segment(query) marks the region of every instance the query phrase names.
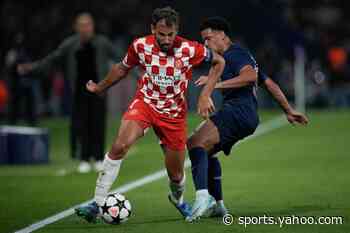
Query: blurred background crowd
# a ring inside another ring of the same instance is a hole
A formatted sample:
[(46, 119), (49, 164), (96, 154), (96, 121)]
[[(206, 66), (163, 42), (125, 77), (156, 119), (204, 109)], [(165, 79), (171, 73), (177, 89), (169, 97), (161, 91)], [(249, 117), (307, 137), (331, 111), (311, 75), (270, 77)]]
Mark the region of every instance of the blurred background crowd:
[[(207, 1), (163, 1), (152, 0), (148, 1), (135, 0), (71, 1), (23, 1), (3, 0), (0, 4), (1, 45), (0, 54), (0, 122), (8, 124), (15, 124), (18, 118), (26, 118), (29, 125), (35, 125), (39, 116), (68, 116), (71, 112), (71, 94), (66, 75), (59, 66), (52, 68), (48, 74), (28, 74), (29, 77), (16, 78), (16, 62), (30, 62), (44, 57), (59, 46), (64, 39), (74, 33), (73, 26), (76, 15), (82, 12), (89, 12), (94, 17), (96, 31), (110, 39), (114, 45), (116, 61), (122, 57), (132, 39), (150, 32), (150, 14), (155, 7), (170, 5), (181, 13), (180, 35), (196, 40), (200, 39), (198, 25), (204, 17), (218, 15), (227, 18), (232, 25), (233, 38), (248, 47), (256, 58), (261, 68), (277, 82), (285, 92), (291, 102), (294, 98), (294, 78), (295, 48), (302, 48), (306, 58), (306, 102), (308, 107), (324, 108), (329, 107), (350, 107), (350, 71), (349, 67), (350, 37), (350, 15), (346, 13), (350, 8), (350, 1), (332, 0), (308, 1), (284, 0), (271, 0)], [(110, 92), (108, 108), (113, 114), (122, 112), (126, 108), (129, 99), (133, 96), (136, 83), (136, 71), (134, 77), (124, 81)], [(273, 101), (262, 93), (259, 100), (262, 107), (274, 107)], [(195, 105), (195, 98), (191, 94), (189, 99), (191, 108)], [(190, 93), (197, 93), (197, 90), (190, 89)]]

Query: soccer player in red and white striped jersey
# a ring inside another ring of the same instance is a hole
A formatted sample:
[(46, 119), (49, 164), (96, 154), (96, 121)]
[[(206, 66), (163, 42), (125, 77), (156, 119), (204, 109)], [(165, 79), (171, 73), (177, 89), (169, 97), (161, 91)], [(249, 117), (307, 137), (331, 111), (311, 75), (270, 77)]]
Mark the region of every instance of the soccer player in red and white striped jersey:
[(184, 166), (186, 138), (187, 134), (186, 127), (186, 117), (187, 109), (185, 94), (192, 75), (192, 68), (203, 62), (208, 62), (212, 65), (208, 74), (209, 78), (198, 99), (198, 113), (206, 119), (214, 109), (210, 96), (225, 65), (224, 58), (199, 43), (185, 39), (177, 35), (179, 25), (179, 17), (177, 12), (169, 7), (156, 9), (153, 13), (151, 29), (153, 34), (134, 40), (129, 47), (127, 53), (122, 62), (115, 64), (104, 80), (96, 84), (92, 81), (87, 82), (87, 89), (93, 93), (100, 94), (126, 76), (131, 68), (138, 67), (141, 72), (135, 97), (123, 117), (117, 138), (113, 144), (111, 150), (107, 153), (103, 163), (103, 169), (98, 178), (95, 193), (95, 202), (75, 209), (77, 214), (89, 221), (94, 221), (98, 214), (98, 206), (102, 206), (111, 186), (116, 179), (123, 159), (131, 146), (141, 137), (148, 128), (153, 128), (161, 143), (165, 156), (165, 165), (168, 172), (170, 192), (168, 198), (185, 218), (190, 214), (189, 205), (183, 201), (183, 196), (185, 180)]

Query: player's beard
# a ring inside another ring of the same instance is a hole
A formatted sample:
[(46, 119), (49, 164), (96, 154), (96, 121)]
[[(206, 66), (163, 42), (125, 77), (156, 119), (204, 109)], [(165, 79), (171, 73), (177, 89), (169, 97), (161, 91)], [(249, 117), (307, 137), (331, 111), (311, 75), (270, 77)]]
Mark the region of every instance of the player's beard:
[(165, 43), (162, 44), (157, 38), (157, 42), (159, 46), (161, 51), (166, 53), (167, 52), (168, 52), (171, 46), (171, 44), (163, 44)]
[(161, 44), (160, 46), (160, 50), (163, 52), (168, 52), (170, 47), (172, 46), (169, 44)]
[(164, 52), (168, 52), (168, 51), (170, 47), (170, 45), (162, 45), (161, 47), (161, 51)]

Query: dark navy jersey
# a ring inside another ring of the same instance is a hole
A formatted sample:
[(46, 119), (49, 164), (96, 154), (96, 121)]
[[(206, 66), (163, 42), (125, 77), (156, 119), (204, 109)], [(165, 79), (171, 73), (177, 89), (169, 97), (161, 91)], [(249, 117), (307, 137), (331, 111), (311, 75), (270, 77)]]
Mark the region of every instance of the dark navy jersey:
[[(227, 155), (229, 154), (233, 145), (240, 140), (252, 134), (253, 134), (259, 123), (259, 119), (257, 111), (256, 89), (258, 82), (243, 87), (226, 89), (222, 92), (224, 99), (223, 106), (218, 111), (211, 115), (210, 119), (215, 125), (219, 132), (220, 140), (214, 147), (214, 151), (223, 151)], [(239, 76), (240, 70), (244, 67), (248, 65), (252, 66), (256, 71), (262, 82), (264, 82), (266, 77), (263, 73), (259, 74), (258, 66), (255, 60), (249, 52), (248, 50), (244, 49), (238, 44), (232, 44), (223, 56), (226, 63), (221, 79), (223, 81), (233, 79)]]
[[(233, 44), (225, 52), (223, 56), (225, 60), (226, 64), (221, 78), (222, 81), (228, 80), (234, 78), (239, 75), (241, 69), (247, 65), (251, 65), (258, 73), (258, 66), (255, 60), (248, 50), (243, 48), (238, 44)], [(244, 87), (228, 89), (224, 89), (222, 93), (225, 101), (233, 99), (243, 99), (252, 98), (256, 99), (255, 91), (256, 91), (256, 84), (252, 84)]]
[(268, 76), (259, 69), (258, 74), (258, 86), (262, 86), (264, 83), (268, 78)]

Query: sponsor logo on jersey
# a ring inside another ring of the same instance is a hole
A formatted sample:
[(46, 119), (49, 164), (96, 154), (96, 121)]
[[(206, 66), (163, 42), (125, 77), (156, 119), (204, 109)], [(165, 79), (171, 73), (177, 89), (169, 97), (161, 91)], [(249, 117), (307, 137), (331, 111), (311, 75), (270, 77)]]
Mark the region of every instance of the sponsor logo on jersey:
[(181, 78), (181, 76), (180, 75), (172, 76), (154, 75), (152, 75), (152, 79), (153, 83), (161, 87), (163, 87), (174, 86), (174, 82), (180, 80)]

